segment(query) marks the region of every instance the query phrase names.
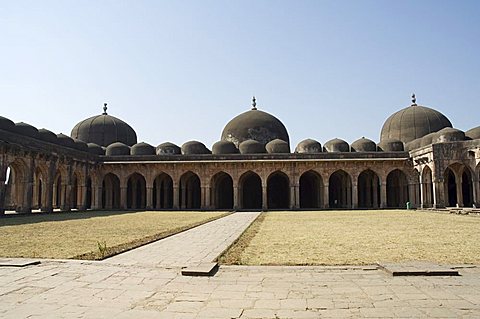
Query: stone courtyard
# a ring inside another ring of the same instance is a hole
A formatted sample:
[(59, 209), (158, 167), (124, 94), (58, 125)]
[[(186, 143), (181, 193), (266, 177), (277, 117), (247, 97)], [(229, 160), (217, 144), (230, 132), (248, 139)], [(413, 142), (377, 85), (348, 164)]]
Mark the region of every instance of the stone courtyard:
[[(173, 236), (103, 261), (2, 259), (0, 265), (0, 317), (5, 318), (225, 318), (325, 318), (331, 317), (400, 318), (422, 317), (427, 318), (480, 318), (480, 267), (471, 265), (443, 265), (444, 269), (458, 270), (460, 276), (412, 276), (394, 276), (377, 265), (361, 266), (221, 266), (213, 276), (205, 277), (181, 276), (182, 268), (205, 262), (211, 262), (243, 232), (259, 213), (236, 213)], [(41, 263), (18, 267), (33, 261)]]

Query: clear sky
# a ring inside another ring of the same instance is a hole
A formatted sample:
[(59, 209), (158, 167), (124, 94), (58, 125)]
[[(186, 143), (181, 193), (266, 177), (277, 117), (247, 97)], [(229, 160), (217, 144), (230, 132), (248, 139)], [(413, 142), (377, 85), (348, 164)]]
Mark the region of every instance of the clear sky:
[(292, 148), (304, 138), (313, 138), (323, 143), (335, 137), (342, 138), (350, 143), (363, 136), (378, 141), (383, 122), (392, 113), (411, 104), (410, 95), (415, 91), (418, 104), (434, 108), (445, 114), (458, 129), (467, 130), (480, 124), (480, 1), (362, 1), (280, 0), (197, 1), (139, 1), (47, 1), (0, 0), (0, 115), (67, 135), (78, 121), (102, 112), (103, 102), (109, 102), (108, 113), (127, 122), (136, 130), (139, 140), (155, 145), (168, 141), (180, 145), (189, 140), (198, 140), (210, 147), (219, 139), (223, 128), (230, 119), (250, 108), (252, 95), (256, 95), (258, 108), (278, 117), (289, 130)]

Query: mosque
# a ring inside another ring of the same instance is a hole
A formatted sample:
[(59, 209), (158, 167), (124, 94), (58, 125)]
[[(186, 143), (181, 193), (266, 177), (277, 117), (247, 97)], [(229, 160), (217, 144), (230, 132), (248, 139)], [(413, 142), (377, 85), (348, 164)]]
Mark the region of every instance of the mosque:
[(416, 98), (412, 95), (412, 104), (389, 116), (383, 125), (378, 143), (366, 138), (358, 139), (350, 144), (338, 138), (323, 143), (309, 138), (300, 142), (292, 152), (287, 129), (277, 117), (258, 109), (254, 97), (251, 109), (233, 118), (224, 127), (220, 140), (209, 149), (200, 141), (189, 141), (180, 146), (166, 142), (155, 147), (146, 143), (138, 143), (135, 130), (125, 122), (107, 113), (106, 103), (103, 113), (83, 120), (73, 127), (70, 136), (59, 134), (21, 122), (16, 123), (0, 115), (0, 214), (10, 211), (29, 213), (36, 209), (44, 212), (94, 209), (117, 210), (263, 210), (404, 208), (408, 205), (413, 208), (478, 207), (480, 200), (480, 126), (464, 132), (454, 128), (448, 118), (434, 109), (416, 104)]

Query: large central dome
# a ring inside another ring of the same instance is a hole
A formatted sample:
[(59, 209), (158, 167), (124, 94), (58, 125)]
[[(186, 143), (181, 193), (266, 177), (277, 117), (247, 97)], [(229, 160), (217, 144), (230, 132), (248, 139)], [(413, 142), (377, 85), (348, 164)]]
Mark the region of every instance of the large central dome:
[(105, 103), (103, 114), (88, 118), (78, 123), (71, 131), (71, 137), (87, 143), (94, 143), (105, 147), (115, 142), (120, 142), (125, 144), (131, 146), (137, 143), (137, 137), (135, 132), (132, 127), (123, 121), (106, 113), (107, 108)]
[(269, 142), (276, 139), (281, 139), (289, 144), (289, 136), (285, 127), (279, 119), (268, 113), (261, 111), (256, 108), (255, 98), (254, 97), (252, 109), (237, 116), (227, 123), (221, 135), (221, 140), (233, 142), (238, 148), (241, 142), (248, 140), (255, 140), (265, 145)]
[(391, 115), (385, 122), (381, 131), (381, 140), (394, 139), (399, 140), (406, 143), (431, 133), (436, 132), (446, 127), (452, 127), (451, 123), (445, 115), (433, 109), (415, 104), (415, 96), (413, 95), (412, 105), (401, 110)]

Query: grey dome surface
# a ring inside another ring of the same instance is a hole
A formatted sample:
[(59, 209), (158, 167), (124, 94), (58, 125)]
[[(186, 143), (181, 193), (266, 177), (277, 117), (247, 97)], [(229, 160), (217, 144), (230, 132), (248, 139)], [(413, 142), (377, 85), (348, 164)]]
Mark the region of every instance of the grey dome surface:
[(10, 131), (14, 130), (15, 126), (15, 123), (9, 119), (4, 117), (0, 116), (0, 129), (2, 129)]
[(38, 130), (38, 138), (44, 141), (52, 143), (58, 143), (57, 139), (57, 135), (51, 131), (43, 128)]
[(87, 143), (84, 142), (80, 140), (76, 139), (74, 139), (75, 146), (74, 144), (74, 146), (77, 150), (85, 152), (88, 152), (88, 147)]
[(349, 144), (345, 141), (341, 139), (336, 138), (326, 142), (324, 145), (324, 151), (327, 152), (349, 152), (350, 148)]
[(156, 150), (156, 154), (159, 155), (176, 155), (181, 154), (181, 148), (175, 144), (174, 144), (170, 142), (166, 142), (157, 146)]
[(359, 152), (375, 152), (377, 151), (377, 147), (376, 143), (371, 140), (364, 137), (363, 137), (351, 143), (351, 147), (352, 151)]
[(88, 151), (89, 153), (97, 155), (105, 155), (105, 149), (98, 145), (99, 144), (91, 143), (87, 143)]
[(422, 137), (430, 133), (438, 131), (446, 127), (452, 127), (451, 121), (441, 113), (433, 109), (423, 106), (414, 104), (412, 105), (392, 114), (385, 122), (382, 128), (380, 140), (392, 139), (396, 139), (406, 143)]
[(212, 154), (218, 155), (227, 154), (236, 154), (240, 152), (233, 142), (227, 141), (219, 141), (215, 143), (214, 143), (212, 147)]
[(14, 131), (19, 134), (35, 138), (39, 138), (38, 133), (38, 129), (31, 125), (23, 122), (17, 122), (19, 123), (15, 123), (15, 126)]
[(181, 150), (182, 154), (186, 155), (201, 154), (211, 154), (210, 150), (208, 150), (204, 144), (198, 141), (188, 141), (182, 145)]
[(75, 143), (73, 139), (68, 136), (61, 133), (57, 134), (57, 144), (67, 147), (71, 148), (75, 148)]
[(77, 139), (81, 140), (87, 143), (95, 143), (101, 146), (107, 146), (115, 142), (120, 142), (130, 146), (134, 145), (137, 141), (137, 137), (135, 132), (132, 127), (123, 121), (104, 112), (103, 114), (90, 117), (78, 123), (71, 131), (71, 137)]
[(398, 140), (394, 139), (387, 139), (379, 142), (377, 146), (378, 146), (379, 151), (390, 152), (399, 152), (404, 151), (404, 143)]
[(266, 153), (265, 145), (258, 141), (249, 139), (251, 140), (247, 140), (240, 143), (239, 148), (241, 154), (257, 154)]
[(465, 132), (466, 137), (467, 137), (473, 140), (474, 139), (480, 139), (480, 126), (473, 128)]
[(147, 143), (143, 142), (139, 143), (138, 143), (132, 146), (130, 151), (131, 153), (131, 155), (155, 155), (156, 153), (155, 147)]
[(305, 139), (299, 143), (295, 149), (296, 154), (297, 153), (318, 153), (322, 152), (322, 148), (321, 144), (317, 141), (312, 139)]
[(452, 128), (445, 128), (441, 130), (437, 132), (436, 132), (432, 140), (432, 143), (453, 142), (456, 141), (463, 141), (467, 138), (464, 132), (458, 129)]
[(230, 141), (234, 143), (238, 148), (243, 141), (250, 140), (258, 141), (264, 145), (275, 139), (280, 139), (286, 141), (289, 145), (289, 136), (285, 127), (279, 119), (268, 113), (258, 110), (255, 108), (237, 116), (227, 123), (223, 130), (221, 137), (221, 140)]
[(290, 153), (290, 148), (288, 143), (287, 142), (280, 139), (274, 139), (266, 144), (265, 147), (266, 151), (269, 153)]
[(127, 145), (123, 143), (119, 142), (115, 142), (107, 146), (106, 151), (107, 152), (105, 152), (107, 156), (115, 156), (130, 155), (130, 147)]

